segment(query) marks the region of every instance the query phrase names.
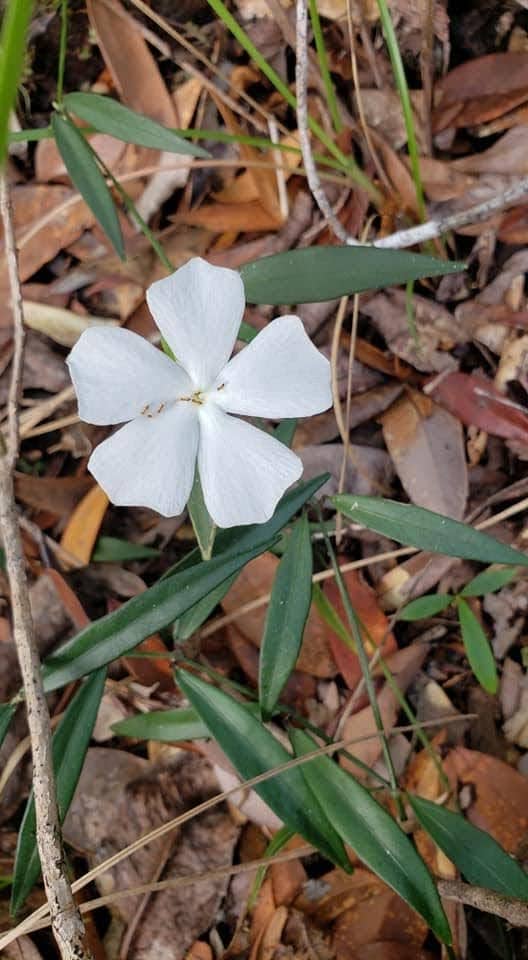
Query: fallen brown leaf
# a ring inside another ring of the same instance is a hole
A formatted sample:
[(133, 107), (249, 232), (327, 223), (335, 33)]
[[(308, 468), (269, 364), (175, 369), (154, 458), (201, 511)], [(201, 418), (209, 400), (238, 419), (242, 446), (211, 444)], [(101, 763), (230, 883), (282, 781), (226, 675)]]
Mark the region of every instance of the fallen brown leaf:
[(88, 565), (103, 520), (109, 504), (108, 497), (96, 483), (83, 498), (73, 512), (67, 524), (61, 539), (61, 546), (81, 562)]

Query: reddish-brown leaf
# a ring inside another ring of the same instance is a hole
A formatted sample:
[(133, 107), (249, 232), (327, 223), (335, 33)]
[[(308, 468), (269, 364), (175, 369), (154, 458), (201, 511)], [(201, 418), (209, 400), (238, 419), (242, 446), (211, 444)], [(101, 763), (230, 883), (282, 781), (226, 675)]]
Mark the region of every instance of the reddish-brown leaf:
[(437, 402), (443, 406), (466, 425), (473, 425), (493, 435), (514, 441), (528, 447), (528, 414), (514, 405), (498, 392), (491, 381), (481, 374), (471, 375), (454, 371), (441, 379), (434, 388), (431, 394)]

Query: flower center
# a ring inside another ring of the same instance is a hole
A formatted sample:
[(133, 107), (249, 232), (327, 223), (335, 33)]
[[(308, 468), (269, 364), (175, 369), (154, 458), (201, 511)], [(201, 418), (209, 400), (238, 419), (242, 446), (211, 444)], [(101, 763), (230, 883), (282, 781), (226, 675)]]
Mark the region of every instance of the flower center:
[[(194, 404), (197, 406), (203, 406), (207, 401), (211, 392), (201, 388), (193, 390), (192, 394), (180, 396), (171, 401), (165, 401), (158, 404), (149, 403), (145, 404), (141, 411), (141, 415), (149, 418), (153, 418), (161, 413), (174, 403), (187, 402)], [(219, 392), (224, 389), (226, 383), (222, 383), (217, 387), (215, 392)]]

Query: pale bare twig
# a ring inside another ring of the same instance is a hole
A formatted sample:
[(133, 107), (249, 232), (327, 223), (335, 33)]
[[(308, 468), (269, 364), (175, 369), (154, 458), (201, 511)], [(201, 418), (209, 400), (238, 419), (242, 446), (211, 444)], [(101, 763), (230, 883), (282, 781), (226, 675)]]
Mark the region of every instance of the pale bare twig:
[(19, 437), (18, 422), (18, 401), (22, 380), (24, 338), (23, 311), (12, 214), (6, 175), (0, 173), (0, 205), (12, 307), (14, 348), (8, 403), (7, 441), (0, 457), (0, 524), (10, 588), (14, 638), (22, 676), (33, 761), (33, 789), (36, 817), (36, 837), (53, 931), (63, 960), (82, 960), (91, 956), (84, 944), (84, 925), (74, 900), (65, 867), (53, 769), (50, 719), (42, 679), (39, 655), (35, 643), (23, 549), (16, 509), (13, 474), (18, 454)]
[(438, 885), (438, 891), (444, 899), (453, 900), (462, 904), (473, 907), (481, 911), (502, 917), (513, 926), (528, 927), (528, 904), (522, 901), (506, 897), (486, 888), (471, 885), (455, 880), (439, 880)]
[(310, 135), (308, 125), (307, 85), (308, 65), (308, 45), (307, 41), (308, 21), (307, 0), (297, 0), (296, 39), (296, 74), (297, 123), (302, 154), (309, 188), (322, 214), (337, 237), (345, 244), (357, 244), (356, 240), (350, 236), (335, 214), (322, 186), (312, 153)]

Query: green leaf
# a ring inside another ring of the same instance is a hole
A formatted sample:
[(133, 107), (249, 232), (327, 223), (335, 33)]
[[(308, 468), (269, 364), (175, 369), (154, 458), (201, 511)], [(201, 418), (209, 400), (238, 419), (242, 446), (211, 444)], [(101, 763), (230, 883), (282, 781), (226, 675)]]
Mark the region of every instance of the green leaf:
[(318, 612), (323, 619), (333, 632), (337, 634), (346, 646), (355, 651), (356, 649), (356, 644), (349, 630), (339, 615), (335, 607), (318, 584), (313, 584), (312, 600)]
[(26, 37), (33, 5), (32, 0), (8, 0), (3, 6), (3, 17), (0, 35), (0, 169), (4, 166), (7, 153), (9, 117), (15, 101), (19, 79), (23, 68), (26, 46)]
[(273, 436), (283, 444), (290, 448), (292, 444), (294, 435), (298, 424), (298, 419), (285, 419), (279, 423), (273, 432)]
[(528, 901), (528, 876), (517, 862), (487, 833), (470, 823), (461, 815), (420, 797), (408, 795), (408, 800), (419, 823), (443, 852), (458, 868), (469, 883), (493, 890), (503, 895)]
[(205, 503), (202, 488), (198, 471), (196, 471), (192, 489), (188, 502), (188, 510), (199, 547), (204, 560), (209, 560), (212, 554), (216, 531), (216, 526), (209, 514)]
[[(242, 704), (211, 685), (182, 670), (177, 670), (176, 677), (178, 683), (242, 778), (250, 779), (292, 759), (285, 749), (273, 736)], [(296, 767), (285, 771), (255, 786), (255, 790), (285, 824), (294, 830), (315, 846), (327, 857), (345, 870), (349, 870), (350, 866), (342, 843), (325, 813), (306, 786), (300, 768)]]
[[(284, 496), (279, 503), (272, 518), (264, 524), (245, 526), (218, 531), (215, 542), (214, 556), (222, 552), (253, 549), (262, 539), (269, 540), (277, 535), (290, 520), (329, 478), (326, 474), (295, 487)], [(176, 626), (176, 637), (180, 640), (185, 640), (200, 627), (226, 594), (236, 579), (238, 573), (217, 587), (194, 607), (185, 612)], [(184, 560), (164, 574), (164, 578), (171, 576), (180, 569), (187, 568), (198, 561), (200, 555), (197, 549), (189, 554)]]
[(518, 575), (519, 571), (514, 568), (492, 568), (490, 567), (479, 574), (470, 581), (459, 594), (466, 597), (483, 596), (501, 589), (503, 587), (509, 583)]
[(432, 617), (446, 609), (454, 600), (454, 596), (447, 594), (434, 594), (421, 597), (412, 601), (400, 610), (397, 615), (397, 619), (405, 621), (413, 621)]
[(423, 508), (386, 499), (352, 494), (345, 494), (329, 498), (335, 508), (354, 521), (396, 541), (428, 551), (489, 563), (515, 564), (528, 567), (528, 556), (461, 522)]
[(133, 543), (122, 539), (108, 536), (101, 536), (98, 539), (91, 557), (91, 562), (125, 563), (137, 560), (147, 559), (160, 556), (160, 551), (154, 548), (140, 544)]
[[(60, 823), (64, 820), (74, 794), (81, 772), (104, 689), (106, 670), (98, 670), (79, 689), (71, 701), (53, 736), (52, 749)], [(26, 806), (18, 837), (14, 870), (11, 906), (11, 914), (17, 914), (40, 875), (40, 861), (36, 843), (36, 817), (32, 792)]]
[(325, 301), (367, 290), (376, 289), (426, 277), (446, 275), (466, 269), (465, 264), (443, 261), (430, 257), (404, 251), (378, 249), (366, 246), (313, 246), (264, 257), (244, 265), (240, 271), (244, 284), (247, 301), (251, 303), (278, 305)]
[(16, 711), (17, 705), (12, 703), (0, 704), (0, 747), (1, 747), (9, 729), (12, 720)]
[(54, 113), (51, 122), (57, 146), (73, 184), (80, 193), (109, 238), (121, 259), (125, 259), (125, 251), (118, 217), (110, 191), (94, 157), (92, 150), (78, 129), (67, 119)]
[[(176, 742), (184, 740), (207, 739), (211, 737), (210, 731), (193, 707), (168, 710), (153, 711), (149, 713), (136, 715), (114, 724), (111, 728), (116, 734), (142, 740), (151, 740), (163, 742)], [(259, 704), (255, 702), (241, 705), (254, 716), (258, 718), (260, 714)]]
[(179, 137), (176, 133), (144, 115), (140, 114), (109, 97), (91, 93), (76, 92), (65, 95), (63, 102), (66, 108), (97, 130), (115, 137), (125, 142), (155, 149), (207, 159), (211, 156), (207, 151)]
[(311, 603), (313, 566), (310, 532), (307, 518), (305, 514), (294, 526), (274, 578), (261, 647), (259, 671), (259, 698), (263, 715), (266, 719), (272, 714), (281, 692), (295, 665), (302, 642), (303, 633)]
[(498, 686), (498, 679), (494, 655), (487, 637), (480, 623), (464, 599), (458, 597), (456, 601), (462, 637), (467, 658), (475, 676), (483, 688), (492, 694), (496, 693)]
[[(418, 913), (422, 916), (439, 939), (448, 945), (451, 941), (450, 929), (431, 875), (409, 839), (389, 814), (362, 785), (336, 763), (324, 755), (306, 762), (301, 768), (307, 784), (344, 841), (352, 847), (360, 859)], [(290, 734), (297, 756), (310, 752), (318, 745), (302, 730), (292, 730)]]
[(144, 714), (138, 714), (116, 723), (112, 726), (112, 730), (118, 735), (143, 740), (152, 740), (164, 742), (176, 742), (184, 740), (205, 739), (210, 737), (209, 731), (194, 708), (182, 708), (171, 710), (154, 711)]
[(154, 585), (149, 589), (88, 626), (64, 644), (45, 661), (43, 671), (45, 687), (48, 692), (83, 676), (121, 656), (135, 647), (147, 637), (165, 627), (172, 622), (269, 545), (261, 542), (252, 550), (241, 553), (230, 553), (196, 565)]

